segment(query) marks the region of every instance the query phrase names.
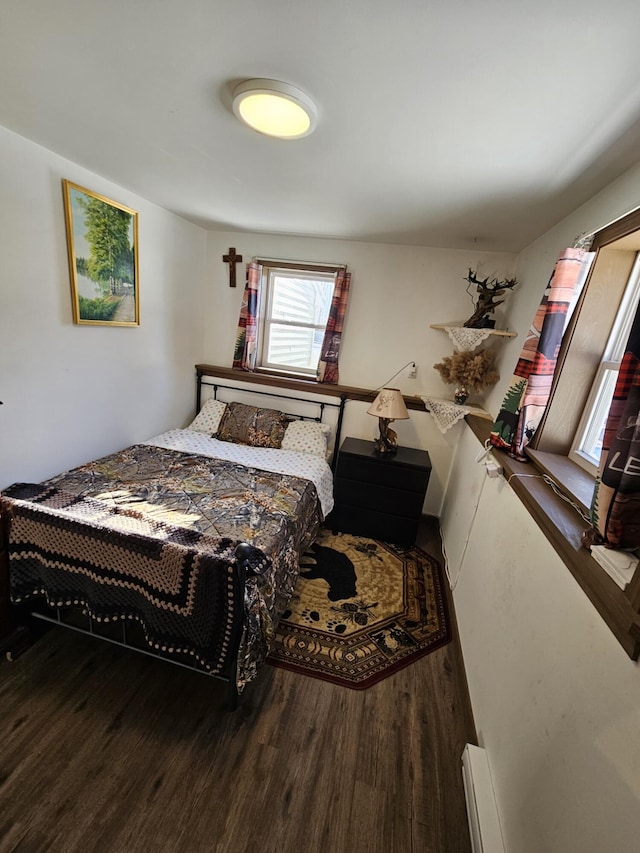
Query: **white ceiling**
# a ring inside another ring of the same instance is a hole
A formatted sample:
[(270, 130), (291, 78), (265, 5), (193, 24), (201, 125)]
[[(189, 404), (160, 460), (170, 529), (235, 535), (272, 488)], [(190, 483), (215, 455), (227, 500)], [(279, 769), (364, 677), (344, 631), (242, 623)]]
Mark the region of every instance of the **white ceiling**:
[[(0, 0), (0, 123), (144, 197), (208, 228), (261, 231), (407, 244), (518, 251), (640, 158), (640, 2), (634, 0), (245, 0)], [(234, 82), (250, 77), (276, 78), (304, 89), (318, 103), (319, 121), (315, 134), (297, 141), (273, 140), (242, 126), (231, 112), (230, 90)]]

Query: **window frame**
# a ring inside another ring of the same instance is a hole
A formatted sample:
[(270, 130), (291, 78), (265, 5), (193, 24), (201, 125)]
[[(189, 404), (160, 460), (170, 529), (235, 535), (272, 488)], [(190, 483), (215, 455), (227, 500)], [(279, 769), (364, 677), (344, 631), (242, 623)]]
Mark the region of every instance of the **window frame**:
[(582, 467), (596, 480), (599, 458), (594, 465), (593, 458), (582, 448), (595, 442), (600, 433), (599, 424), (603, 426), (610, 407), (620, 367), (640, 296), (640, 248), (637, 253), (604, 350), (594, 378), (584, 412), (576, 430), (572, 444), (568, 454), (569, 458)]
[[(599, 275), (598, 262), (614, 244), (630, 252), (640, 252), (640, 208), (597, 232), (590, 247), (596, 256), (564, 336), (558, 358), (547, 409), (534, 438), (526, 451), (529, 463), (520, 463), (504, 454), (501, 458), (505, 477), (630, 658), (637, 661), (640, 657), (640, 567), (624, 590), (619, 587), (582, 544), (582, 533), (591, 526), (580, 515), (588, 511), (596, 480), (569, 457), (569, 450), (579, 418), (574, 410), (571, 436), (557, 436), (559, 422), (565, 420), (566, 406), (562, 392), (563, 381), (574, 382), (576, 369), (571, 355), (580, 354), (586, 328), (591, 329), (585, 302), (595, 276)], [(573, 408), (582, 411), (589, 390), (592, 386), (611, 328), (610, 322), (600, 346), (598, 357), (591, 363), (590, 372)], [(467, 415), (467, 422), (481, 442), (487, 440), (491, 427), (487, 422)], [(619, 303), (609, 306), (614, 314), (619, 310)], [(629, 275), (629, 270), (619, 292), (624, 291)], [(629, 245), (622, 243), (625, 237)]]
[[(339, 270), (345, 267), (341, 264), (330, 264), (301, 261), (282, 261), (275, 259), (263, 259), (257, 258), (256, 262), (262, 267), (261, 291), (258, 321), (258, 352), (256, 371), (269, 374), (305, 379), (310, 379), (316, 376), (316, 368), (307, 369), (292, 365), (282, 365), (269, 361), (267, 357), (270, 337), (270, 325), (288, 325), (288, 323), (270, 318), (273, 299), (272, 277), (279, 272), (299, 274), (299, 278), (326, 279), (329, 275), (333, 276), (335, 287), (335, 278)], [(319, 330), (326, 329), (326, 322), (324, 327), (314, 324), (307, 327)], [(307, 328), (306, 324), (290, 324), (300, 328)]]

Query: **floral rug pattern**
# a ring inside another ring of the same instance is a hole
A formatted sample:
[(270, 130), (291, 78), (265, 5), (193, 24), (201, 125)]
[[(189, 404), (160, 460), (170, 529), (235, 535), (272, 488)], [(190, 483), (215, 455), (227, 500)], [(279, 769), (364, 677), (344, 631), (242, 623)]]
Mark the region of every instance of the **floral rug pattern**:
[(446, 643), (451, 637), (441, 567), (436, 559), (417, 547), (405, 547), (323, 529), (314, 544), (301, 558), (299, 578), (292, 598), (278, 625), (274, 645), (267, 662), (310, 676), (357, 689), (365, 689)]

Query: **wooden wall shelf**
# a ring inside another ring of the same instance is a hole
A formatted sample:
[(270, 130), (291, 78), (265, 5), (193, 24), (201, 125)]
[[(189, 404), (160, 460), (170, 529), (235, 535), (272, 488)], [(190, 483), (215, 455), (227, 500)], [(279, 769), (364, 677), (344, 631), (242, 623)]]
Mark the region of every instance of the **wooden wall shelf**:
[[(231, 380), (238, 382), (282, 388), (311, 394), (329, 396), (339, 398), (343, 396), (348, 400), (354, 400), (370, 403), (374, 401), (378, 391), (337, 384), (327, 384), (319, 383), (314, 380), (301, 379), (289, 376), (257, 371), (253, 372), (245, 371), (227, 367), (205, 364), (197, 364), (195, 368), (198, 375)], [(411, 410), (425, 411), (425, 404), (420, 396), (403, 395), (406, 407)]]

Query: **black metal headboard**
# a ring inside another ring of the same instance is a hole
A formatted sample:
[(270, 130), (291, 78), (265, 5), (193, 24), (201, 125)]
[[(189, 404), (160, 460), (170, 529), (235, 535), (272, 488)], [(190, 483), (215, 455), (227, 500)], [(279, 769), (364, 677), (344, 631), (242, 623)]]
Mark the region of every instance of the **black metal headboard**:
[(224, 389), (250, 395), (257, 395), (271, 398), (303, 403), (308, 407), (317, 407), (317, 415), (291, 412), (292, 416), (302, 420), (309, 420), (322, 423), (326, 409), (336, 409), (338, 413), (335, 429), (334, 443), (330, 466), (333, 471), (335, 468), (340, 442), (342, 425), (347, 397), (343, 395), (335, 395), (339, 402), (327, 402), (307, 397), (297, 396), (293, 394), (284, 394), (273, 391), (258, 390), (253, 387), (244, 387), (237, 385), (228, 385), (214, 380), (209, 376), (197, 371), (197, 382), (196, 407), (199, 413), (202, 406), (202, 387), (209, 387), (213, 389), (213, 398), (218, 400), (218, 393), (220, 389)]

